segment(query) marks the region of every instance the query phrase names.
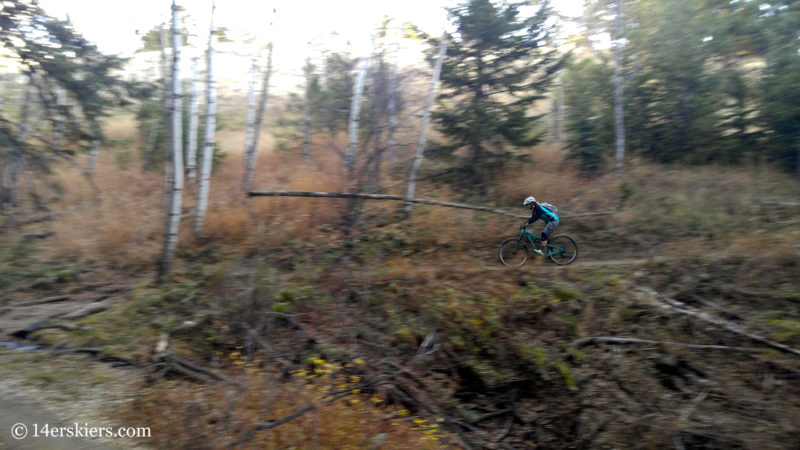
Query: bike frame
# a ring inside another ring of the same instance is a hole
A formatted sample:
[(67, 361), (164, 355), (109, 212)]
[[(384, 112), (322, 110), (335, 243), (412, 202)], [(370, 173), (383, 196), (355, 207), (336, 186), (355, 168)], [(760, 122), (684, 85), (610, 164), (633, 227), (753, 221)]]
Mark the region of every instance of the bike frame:
[[(534, 249), (543, 250), (542, 247), (536, 245), (535, 240), (539, 240), (541, 243), (541, 237), (522, 228), (520, 235), (520, 241), (522, 241), (525, 237)], [(545, 251), (544, 256), (548, 257), (562, 252), (566, 249), (548, 243), (547, 248), (550, 251)]]

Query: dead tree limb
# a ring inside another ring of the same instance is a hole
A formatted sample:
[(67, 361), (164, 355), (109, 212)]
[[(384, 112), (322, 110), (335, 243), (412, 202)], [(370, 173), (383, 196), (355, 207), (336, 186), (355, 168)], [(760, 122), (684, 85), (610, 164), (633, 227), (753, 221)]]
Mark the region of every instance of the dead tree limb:
[(90, 330), (86, 328), (64, 323), (49, 323), (50, 317), (37, 321), (19, 330), (10, 333), (9, 335), (22, 339), (26, 339), (33, 333), (45, 329), (61, 329), (69, 331), (86, 331)]
[(638, 290), (647, 294), (651, 297), (660, 301), (656, 302), (658, 305), (673, 311), (688, 315), (703, 321), (725, 329), (731, 332), (748, 338), (755, 341), (789, 354), (800, 357), (800, 350), (775, 342), (757, 334), (751, 333), (734, 324), (708, 315), (702, 312), (694, 311), (688, 309), (686, 304), (665, 295), (661, 294), (650, 288), (638, 286)]
[(574, 341), (571, 345), (573, 347), (581, 347), (597, 343), (624, 344), (666, 345), (670, 345), (695, 349), (722, 350), (744, 352), (761, 352), (761, 350), (752, 348), (724, 346), (720, 345), (688, 344), (666, 341), (662, 341), (632, 338), (625, 338), (601, 336), (593, 336)]
[(151, 373), (149, 376), (152, 381), (158, 376), (165, 376), (170, 373), (174, 373), (198, 382), (209, 384), (214, 384), (219, 381), (232, 382), (229, 378), (212, 370), (176, 357), (171, 354), (171, 346), (168, 334), (163, 333), (159, 338), (153, 353), (150, 359), (151, 365)]
[(67, 348), (57, 348), (52, 351), (52, 354), (58, 356), (62, 355), (75, 354), (88, 354), (94, 357), (98, 355), (102, 352), (102, 348), (87, 347), (71, 348), (65, 347)]
[(252, 440), (256, 432), (274, 428), (289, 422), (316, 408), (314, 404), (309, 404), (309, 405), (277, 421), (259, 425), (245, 433), (242, 437), (230, 444), (228, 448), (233, 448)]
[[(491, 213), (519, 218), (529, 218), (529, 215), (522, 215), (511, 212), (488, 207), (418, 198), (414, 198), (408, 199), (403, 196), (383, 194), (347, 193), (280, 190), (270, 191), (258, 191), (252, 190), (247, 193), (249, 197), (266, 196), (301, 197), (334, 198), (378, 200), (386, 200), (425, 204), (437, 206), (483, 211)], [(619, 212), (592, 212), (572, 215), (560, 215), (560, 217), (567, 218), (608, 215), (616, 214)]]
[(508, 419), (502, 433), (496, 438), (491, 442), (498, 443), (506, 438), (510, 433), (512, 429), (514, 422), (515, 418), (513, 414), (511, 414)]
[(153, 375), (158, 375), (165, 376), (170, 373), (174, 373), (197, 382), (208, 384), (214, 384), (220, 381), (230, 382), (232, 381), (223, 375), (185, 360), (167, 354), (154, 355), (151, 361), (153, 364)]
[(18, 307), (22, 307), (53, 303), (68, 300), (71, 298), (69, 295), (59, 295), (39, 299), (31, 300), (13, 304), (10, 306)]
[(258, 425), (255, 429), (257, 431), (261, 431), (277, 427), (286, 423), (312, 410), (316, 409), (316, 405), (310, 404), (302, 409), (295, 412), (277, 421), (265, 424)]
[(693, 301), (712, 308), (717, 310), (723, 313), (728, 319), (735, 320), (742, 320), (742, 317), (736, 313), (728, 309), (713, 302), (693, 294), (689, 294), (689, 298)]
[(462, 431), (468, 431), (488, 442), (492, 442), (492, 437), (485, 431), (461, 420), (443, 413), (443, 412), (433, 405), (429, 404), (418, 397), (410, 388), (398, 383), (393, 384), (394, 389), (419, 407), (423, 408), (443, 419), (447, 424), (451, 425), (453, 430), (456, 431), (464, 442), (470, 449), (469, 441)]
[(103, 301), (96, 302), (86, 305), (66, 314), (60, 316), (61, 318), (66, 319), (76, 319), (101, 312), (111, 307), (115, 300), (111, 299)]

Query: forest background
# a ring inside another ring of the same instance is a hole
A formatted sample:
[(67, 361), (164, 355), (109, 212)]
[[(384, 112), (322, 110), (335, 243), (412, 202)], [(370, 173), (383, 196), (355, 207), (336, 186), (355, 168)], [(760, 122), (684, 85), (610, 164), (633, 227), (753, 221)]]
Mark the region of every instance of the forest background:
[[(800, 5), (797, 1), (586, 1), (580, 15), (567, 16), (543, 2), (509, 3), (478, 0), (449, 5), (447, 23), (426, 26), (386, 14), (357, 42), (332, 20), (310, 41), (291, 43), (292, 58), (278, 58), (289, 44), (278, 30), (307, 27), (267, 9), (263, 29), (245, 30), (215, 24), (212, 4), (162, 4), (164, 21), (139, 30), (137, 52), (128, 58), (104, 54), (69, 21), (50, 16), (36, 1), (14, 0), (1, 4), (0, 130), (3, 212), (0, 290), (0, 327), (6, 348), (33, 342), (39, 354), (8, 350), (1, 372), (49, 409), (67, 416), (148, 425), (154, 435), (137, 443), (155, 447), (238, 446), (413, 447), (651, 446), (780, 448), (797, 439), (800, 315), (798, 204), (800, 188)], [(538, 260), (512, 272), (497, 264), (496, 248), (526, 217), (520, 201), (530, 194), (559, 206), (560, 232), (575, 237), (581, 250), (577, 263), (561, 269)], [(278, 190), (395, 195), (407, 202), (248, 196)], [(77, 400), (98, 387), (117, 390), (122, 414)], [(489, 208), (498, 213), (412, 204), (418, 198)], [(84, 352), (98, 363), (87, 367)]]

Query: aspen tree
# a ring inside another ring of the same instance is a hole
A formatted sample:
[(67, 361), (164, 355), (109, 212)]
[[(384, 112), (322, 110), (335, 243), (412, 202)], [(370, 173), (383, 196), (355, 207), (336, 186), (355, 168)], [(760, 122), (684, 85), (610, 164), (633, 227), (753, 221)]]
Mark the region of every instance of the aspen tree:
[[(436, 89), (440, 76), (443, 62), (447, 47), (447, 36), (443, 35), (440, 43), (438, 56), (434, 68), (428, 94), (424, 108), (423, 113), (417, 149), (413, 161), (408, 180), (406, 198), (413, 199), (415, 195), (417, 175), (422, 160), (426, 138), (428, 122), (430, 115), (430, 110), (434, 100)], [(405, 207), (405, 211), (407, 215), (411, 215), (412, 203), (408, 202)]]
[(197, 196), (197, 203), (195, 212), (194, 233), (199, 235), (203, 229), (205, 215), (207, 210), (210, 185), (210, 180), (213, 158), (216, 121), (216, 86), (214, 76), (213, 65), (215, 30), (214, 20), (215, 2), (212, 0), (212, 9), (207, 54), (207, 107), (204, 144), (200, 172), (200, 181)]
[(269, 94), (269, 86), (272, 70), (272, 62), (273, 46), (271, 42), (267, 48), (267, 67), (263, 77), (258, 109), (255, 120), (253, 131), (252, 140), (246, 154), (246, 160), (245, 177), (243, 185), (243, 190), (248, 191), (252, 178), (252, 173), (254, 169), (256, 160), (256, 155), (258, 147)]
[(171, 141), (169, 149), (171, 155), (172, 181), (168, 213), (168, 218), (160, 267), (159, 278), (166, 276), (171, 270), (177, 246), (181, 215), (183, 182), (182, 111), (180, 69), (180, 53), (181, 37), (178, 26), (179, 10), (174, 0), (172, 6), (172, 44), (173, 48), (171, 106)]
[(370, 56), (362, 57), (358, 72), (351, 102), (348, 131), (348, 147), (345, 158), (345, 165), (348, 172), (351, 176), (354, 169), (354, 158), (358, 143), (359, 120), (361, 104), (361, 100), (364, 88), (364, 83), (370, 63)]

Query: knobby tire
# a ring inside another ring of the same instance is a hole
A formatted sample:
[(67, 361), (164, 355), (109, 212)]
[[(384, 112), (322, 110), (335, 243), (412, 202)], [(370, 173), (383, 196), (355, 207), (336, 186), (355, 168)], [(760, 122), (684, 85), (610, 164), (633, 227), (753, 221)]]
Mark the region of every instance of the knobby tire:
[(513, 237), (507, 239), (502, 242), (498, 252), (499, 259), (503, 265), (510, 267), (519, 267), (527, 261), (528, 255), (528, 246), (518, 238)]
[(557, 265), (567, 265), (575, 261), (578, 255), (578, 247), (574, 240), (568, 236), (564, 235), (560, 235), (552, 238), (548, 244), (547, 252), (550, 253), (552, 250), (550, 246), (563, 248), (563, 250), (556, 253), (549, 254), (548, 258)]

